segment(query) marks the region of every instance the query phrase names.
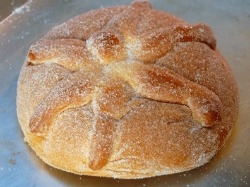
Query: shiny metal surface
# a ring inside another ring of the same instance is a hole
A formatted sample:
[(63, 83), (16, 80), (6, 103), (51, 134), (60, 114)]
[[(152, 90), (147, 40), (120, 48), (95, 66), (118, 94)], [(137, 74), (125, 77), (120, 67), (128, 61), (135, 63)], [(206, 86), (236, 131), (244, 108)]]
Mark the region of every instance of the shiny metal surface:
[[(123, 180), (81, 176), (68, 173), (52, 168), (41, 161), (23, 140), (23, 136), (18, 123), (16, 115), (16, 90), (18, 75), (28, 49), (31, 44), (48, 31), (51, 27), (59, 24), (72, 17), (92, 9), (113, 5), (122, 4), (127, 4), (131, 1), (125, 0), (119, 1), (105, 1), (97, 0), (93, 1), (81, 0), (71, 0), (73, 1), (61, 0), (34, 0), (17, 9), (8, 17), (0, 23), (0, 186), (86, 186), (90, 187), (121, 186), (141, 187), (148, 186), (160, 187), (167, 186), (250, 186), (250, 128), (249, 124), (250, 118), (250, 50), (250, 1), (242, 0), (212, 1), (200, 0), (175, 1), (169, 0), (158, 0), (152, 1), (154, 7), (171, 12), (191, 22), (204, 22), (212, 26), (217, 37), (218, 41), (218, 47), (228, 61), (232, 68), (239, 86), (240, 96), (240, 109), (239, 116), (231, 137), (225, 146), (211, 162), (200, 168), (184, 173), (139, 180)], [(0, 12), (5, 8), (1, 5)]]
[(9, 14), (17, 8), (24, 4), (24, 3), (28, 1), (26, 0), (0, 0), (0, 21), (1, 21), (6, 18)]

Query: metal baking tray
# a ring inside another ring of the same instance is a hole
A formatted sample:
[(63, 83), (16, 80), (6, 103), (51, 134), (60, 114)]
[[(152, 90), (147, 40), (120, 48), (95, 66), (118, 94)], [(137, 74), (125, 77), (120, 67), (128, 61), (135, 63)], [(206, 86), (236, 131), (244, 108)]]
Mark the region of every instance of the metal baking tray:
[[(250, 60), (250, 1), (240, 0), (237, 1), (233, 0), (222, 1), (212, 0), (188, 0), (184, 1), (162, 0), (152, 0), (153, 6), (158, 9), (165, 10), (177, 15), (190, 22), (204, 22), (212, 26), (218, 41), (218, 47), (228, 61), (231, 66), (238, 84), (240, 93), (240, 107), (238, 120), (234, 127), (232, 135), (220, 152), (207, 164), (201, 167), (187, 172), (165, 176), (136, 180), (125, 180), (74, 175), (52, 168), (41, 161), (23, 140), (23, 136), (18, 123), (16, 115), (16, 89), (19, 72), (26, 55), (29, 46), (43, 35), (52, 27), (61, 23), (70, 18), (87, 11), (93, 9), (121, 4), (130, 4), (128, 0), (117, 1), (113, 0), (109, 1), (93, 0), (95, 1), (79, 0), (29, 0), (26, 4), (17, 8), (6, 18), (0, 22), (0, 186), (86, 186), (91, 187), (120, 186), (141, 187), (186, 186), (250, 186), (250, 128), (249, 124), (250, 118)], [(0, 2), (0, 12), (4, 10), (7, 5)]]

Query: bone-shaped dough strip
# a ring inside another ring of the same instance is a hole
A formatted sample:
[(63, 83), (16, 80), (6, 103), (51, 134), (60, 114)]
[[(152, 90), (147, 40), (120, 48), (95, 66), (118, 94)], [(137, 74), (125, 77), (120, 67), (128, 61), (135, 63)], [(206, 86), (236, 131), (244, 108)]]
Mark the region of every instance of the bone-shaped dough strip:
[(47, 130), (52, 122), (57, 116), (61, 112), (69, 108), (74, 107), (81, 106), (86, 104), (92, 100), (92, 94), (94, 89), (92, 83), (91, 76), (87, 76), (79, 72), (64, 79), (59, 82), (53, 87), (49, 93), (41, 102), (35, 110), (31, 118), (30, 119), (29, 124), (30, 130), (38, 135), (42, 135), (47, 132)]
[(140, 61), (149, 62), (154, 61), (159, 58), (163, 56), (170, 50), (173, 48), (173, 44), (179, 42), (199, 42), (207, 44), (210, 48), (215, 49), (216, 47), (216, 40), (210, 27), (209, 27), (204, 24), (198, 24), (193, 26), (187, 25), (189, 24), (176, 26), (172, 28), (167, 27), (165, 28), (158, 28), (150, 31), (141, 35), (136, 32), (136, 28), (139, 23), (140, 18), (139, 14), (130, 14), (135, 16), (134, 17), (127, 14), (131, 11), (135, 11), (131, 8), (127, 8), (122, 14), (124, 19), (120, 20), (119, 17), (112, 19), (108, 25), (102, 30), (96, 33), (89, 38), (87, 42), (87, 47), (89, 51), (91, 51), (92, 55), (97, 56), (101, 62), (101, 63), (106, 64), (117, 61), (123, 61), (127, 58), (136, 60)]
[(85, 70), (91, 70), (96, 69), (97, 64), (99, 63), (94, 63), (94, 58), (91, 57), (91, 55), (86, 48), (86, 42), (84, 41), (79, 40), (75, 39), (59, 39), (53, 40), (43, 39), (45, 40), (40, 40), (31, 46), (28, 57), (28, 61), (32, 62), (32, 64), (52, 63), (56, 63), (71, 70), (79, 70), (79, 68), (83, 68)]
[(124, 80), (128, 81), (131, 86), (143, 97), (165, 102), (177, 103), (181, 104), (186, 105), (191, 109), (194, 119), (203, 125), (208, 127), (212, 126), (221, 120), (221, 108), (222, 104), (218, 96), (211, 91), (205, 87), (188, 80), (181, 76), (165, 68), (152, 65), (147, 65), (137, 62), (118, 62), (120, 63), (113, 64), (109, 66), (113, 73), (124, 78)]
[(210, 48), (215, 49), (216, 47), (216, 40), (210, 27), (204, 24), (197, 24), (193, 26), (183, 23), (180, 25), (176, 25), (173, 27), (168, 26), (154, 29), (142, 34), (137, 32), (137, 28), (140, 23), (143, 12), (147, 12), (151, 7), (149, 3), (145, 2), (143, 3), (134, 3), (127, 8), (120, 14), (111, 19), (105, 27), (100, 31), (92, 35), (87, 41), (87, 48), (93, 55), (98, 57), (102, 64), (108, 64), (117, 61), (123, 61), (127, 58), (139, 61), (150, 62), (155, 60), (165, 55), (168, 51), (172, 49), (174, 43), (181, 42), (201, 42), (207, 44)]
[(122, 117), (134, 107), (142, 103), (142, 99), (131, 99), (134, 95), (134, 90), (122, 80), (113, 80), (105, 79), (100, 82), (98, 91), (95, 93), (95, 97), (92, 104), (94, 109), (95, 117), (94, 123), (93, 125), (94, 133), (92, 137), (91, 142), (89, 162), (89, 167), (93, 170), (101, 169), (107, 162), (110, 157), (111, 151), (113, 146), (113, 142), (112, 138), (115, 131), (114, 121)]
[(89, 157), (89, 166), (92, 170), (96, 170), (100, 169), (104, 166), (105, 166), (108, 161), (109, 158), (112, 150), (114, 127), (114, 125), (111, 119), (106, 117), (106, 116), (97, 115), (94, 124), (94, 133), (92, 137), (90, 150)]
[(207, 44), (210, 48), (215, 49), (216, 47), (216, 40), (210, 27), (209, 27), (204, 24), (196, 24), (198, 25), (191, 26), (185, 25), (187, 26), (178, 26), (170, 29), (168, 28), (159, 28), (156, 30), (150, 31), (140, 36), (138, 36), (138, 40), (136, 46), (133, 51), (134, 59), (146, 62), (153, 61), (161, 57), (167, 53), (173, 46), (172, 44), (179, 42), (201, 42)]

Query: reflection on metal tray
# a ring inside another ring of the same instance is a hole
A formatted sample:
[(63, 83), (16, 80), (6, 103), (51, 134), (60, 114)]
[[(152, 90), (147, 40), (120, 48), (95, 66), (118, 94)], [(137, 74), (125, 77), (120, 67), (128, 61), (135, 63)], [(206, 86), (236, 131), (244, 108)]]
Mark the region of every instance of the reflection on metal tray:
[(0, 3), (1, 10), (0, 13), (0, 21), (2, 21), (4, 19), (10, 14), (14, 11), (18, 11), (20, 6), (24, 4), (24, 3), (28, 1), (26, 0), (11, 0), (13, 1), (5, 0), (1, 0)]
[[(249, 51), (250, 47), (250, 2), (242, 0), (236, 1), (232, 0), (224, 1), (189, 0), (185, 1), (157, 0), (152, 1), (154, 7), (171, 12), (190, 22), (204, 22), (212, 26), (218, 41), (218, 47), (228, 61), (232, 68), (239, 86), (240, 94), (240, 112), (239, 117), (232, 134), (226, 145), (212, 161), (204, 166), (194, 170), (178, 174), (138, 180), (125, 180), (101, 178), (96, 177), (80, 176), (68, 173), (52, 168), (41, 161), (23, 140), (23, 136), (18, 123), (16, 115), (16, 106), (15, 102), (17, 81), (19, 72), (30, 44), (38, 39), (52, 27), (61, 23), (70, 18), (89, 10), (113, 5), (124, 4), (130, 4), (128, 0), (117, 1), (113, 0), (109, 1), (65, 0), (31, 0), (23, 6), (18, 8), (9, 16), (0, 23), (0, 140), (0, 186), (101, 186), (131, 186), (135, 187), (140, 186), (155, 186), (159, 187), (168, 186), (250, 186), (250, 129), (248, 125), (250, 118), (249, 112), (250, 108), (250, 77), (247, 72), (250, 72), (250, 55)], [(0, 9), (2, 11), (7, 5), (3, 4)]]

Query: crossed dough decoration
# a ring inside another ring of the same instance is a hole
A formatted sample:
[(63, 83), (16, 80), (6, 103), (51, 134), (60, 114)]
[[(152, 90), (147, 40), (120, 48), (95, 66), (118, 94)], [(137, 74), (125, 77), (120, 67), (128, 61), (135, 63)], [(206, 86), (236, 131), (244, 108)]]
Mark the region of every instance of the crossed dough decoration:
[(98, 170), (105, 166), (111, 154), (113, 141), (113, 134), (115, 130), (115, 122), (131, 111), (133, 107), (140, 105), (144, 99), (149, 99), (163, 102), (174, 103), (188, 106), (192, 113), (194, 120), (204, 127), (210, 127), (221, 121), (220, 111), (221, 109), (221, 102), (217, 95), (205, 87), (189, 80), (166, 68), (158, 66), (154, 62), (161, 57), (170, 51), (177, 42), (201, 42), (206, 44), (212, 49), (216, 49), (216, 41), (210, 28), (203, 24), (198, 24), (193, 26), (182, 24), (169, 28), (169, 27), (150, 30), (146, 33), (138, 34), (136, 29), (143, 13), (150, 10), (151, 6), (148, 2), (137, 1), (128, 6), (123, 12), (113, 17), (103, 29), (93, 34), (85, 41), (77, 39), (42, 39), (33, 45), (30, 49), (28, 61), (33, 64), (49, 63), (50, 62), (58, 64), (72, 70), (71, 74), (58, 82), (41, 102), (35, 110), (29, 122), (30, 130), (38, 136), (44, 136), (55, 118), (62, 112), (70, 108), (91, 104), (95, 116), (93, 120), (93, 130), (92, 143), (89, 156), (89, 167), (93, 170)]

